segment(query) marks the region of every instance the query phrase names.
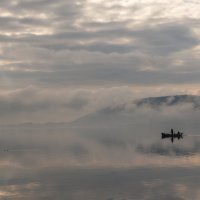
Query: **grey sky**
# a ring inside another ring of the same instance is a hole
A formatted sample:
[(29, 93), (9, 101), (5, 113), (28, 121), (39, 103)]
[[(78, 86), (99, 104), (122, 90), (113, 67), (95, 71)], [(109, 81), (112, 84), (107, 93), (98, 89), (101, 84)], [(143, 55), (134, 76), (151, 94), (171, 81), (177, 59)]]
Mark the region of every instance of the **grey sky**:
[[(144, 96), (190, 93), (199, 95), (200, 74), (199, 61), (200, 45), (199, 12), (200, 4), (194, 0), (176, 0), (172, 2), (162, 0), (84, 0), (78, 1), (60, 0), (56, 1), (50, 0), (15, 0), (7, 1), (1, 0), (0, 5), (0, 40), (1, 44), (0, 51), (0, 102), (1, 114), (1, 121), (7, 122), (7, 115), (13, 116), (13, 122), (17, 121), (14, 116), (16, 109), (22, 111), (20, 121), (33, 121), (41, 115), (43, 120), (49, 113), (54, 113), (62, 117), (54, 121), (60, 121), (63, 116), (63, 121), (72, 120), (92, 111), (86, 109), (84, 105), (91, 105), (93, 111), (99, 109), (91, 103), (94, 99), (102, 104), (113, 101), (113, 93), (115, 93), (115, 102), (120, 102), (122, 93), (125, 99), (132, 99)], [(62, 110), (63, 114), (48, 110), (49, 103)], [(74, 96), (78, 90), (78, 99), (72, 103)], [(28, 91), (33, 98), (23, 96)], [(23, 110), (29, 110), (29, 116), (24, 114)], [(91, 101), (84, 100), (92, 97)], [(17, 95), (17, 99), (12, 97)], [(60, 96), (63, 98), (61, 103)]]

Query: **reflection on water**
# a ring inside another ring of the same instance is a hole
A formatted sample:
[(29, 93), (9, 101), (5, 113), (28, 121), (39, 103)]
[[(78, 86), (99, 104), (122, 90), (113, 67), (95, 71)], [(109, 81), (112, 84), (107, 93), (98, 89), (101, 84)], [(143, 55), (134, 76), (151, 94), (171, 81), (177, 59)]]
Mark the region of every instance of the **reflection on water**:
[(148, 135), (140, 131), (134, 132), (130, 130), (126, 132), (122, 130), (108, 129), (77, 129), (69, 128), (57, 129), (35, 128), (26, 129), (22, 128), (6, 128), (1, 130), (0, 137), (0, 199), (18, 199), (22, 200), (43, 199), (71, 199), (104, 200), (153, 199), (199, 199), (200, 196), (199, 191), (200, 176), (199, 172), (200, 162), (199, 156), (200, 150), (200, 140), (196, 137), (187, 137), (180, 141), (176, 141), (172, 144), (170, 140), (160, 140), (160, 132), (148, 131)]

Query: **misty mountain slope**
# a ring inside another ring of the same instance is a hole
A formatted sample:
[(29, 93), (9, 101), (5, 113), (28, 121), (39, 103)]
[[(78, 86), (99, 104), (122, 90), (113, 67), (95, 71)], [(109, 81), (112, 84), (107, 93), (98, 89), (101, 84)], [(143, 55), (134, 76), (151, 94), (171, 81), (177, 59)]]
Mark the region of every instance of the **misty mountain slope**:
[(199, 124), (198, 120), (200, 115), (200, 110), (198, 109), (200, 106), (200, 97), (191, 95), (179, 95), (175, 96), (152, 97), (138, 100), (129, 104), (109, 106), (103, 109), (96, 112), (83, 117), (70, 124), (74, 126), (87, 127), (97, 127), (106, 128), (125, 129), (128, 127), (134, 129), (134, 127), (140, 127), (141, 129), (148, 130), (148, 127), (154, 128), (154, 126), (163, 128), (164, 127), (168, 128), (173, 126), (176, 127), (180, 127), (189, 126), (188, 123), (190, 123), (196, 126), (195, 124)]
[(152, 97), (141, 99), (137, 101), (136, 102), (137, 106), (142, 106), (147, 105), (151, 106), (156, 107), (164, 105), (171, 106), (183, 103), (190, 103), (194, 105), (194, 107), (200, 107), (200, 96), (190, 95), (177, 95), (175, 96), (168, 96), (156, 97)]

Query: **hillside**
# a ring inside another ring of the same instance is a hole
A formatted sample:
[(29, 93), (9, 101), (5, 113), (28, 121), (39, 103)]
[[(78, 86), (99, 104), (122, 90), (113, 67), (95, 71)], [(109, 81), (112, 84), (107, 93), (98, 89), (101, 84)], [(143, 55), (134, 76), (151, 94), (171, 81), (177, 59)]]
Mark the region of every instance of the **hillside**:
[[(182, 117), (189, 118), (189, 115), (193, 113), (194, 109), (198, 109), (200, 106), (200, 97), (191, 95), (178, 95), (174, 96), (152, 97), (142, 99), (132, 102), (129, 104), (124, 104), (112, 106), (109, 106), (96, 112), (83, 117), (71, 123), (71, 125), (79, 127), (97, 127), (97, 126), (102, 128), (107, 127), (116, 127), (116, 129), (127, 127), (133, 127), (138, 126), (148, 125), (152, 123), (158, 123), (161, 121), (166, 124), (173, 124), (176, 120), (176, 124), (182, 123)], [(191, 105), (188, 109), (186, 105), (190, 104)], [(167, 119), (165, 115), (169, 116)]]

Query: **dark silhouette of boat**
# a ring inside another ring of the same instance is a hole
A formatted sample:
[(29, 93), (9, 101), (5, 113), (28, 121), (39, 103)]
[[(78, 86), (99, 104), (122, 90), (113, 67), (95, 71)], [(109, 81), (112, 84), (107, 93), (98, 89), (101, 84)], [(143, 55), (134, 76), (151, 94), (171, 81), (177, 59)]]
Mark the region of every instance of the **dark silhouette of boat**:
[(172, 128), (170, 133), (161, 133), (161, 137), (162, 139), (169, 138), (170, 138), (172, 143), (173, 143), (175, 137), (176, 138), (179, 140), (179, 139), (183, 139), (183, 133), (179, 132), (179, 130), (176, 134)]

